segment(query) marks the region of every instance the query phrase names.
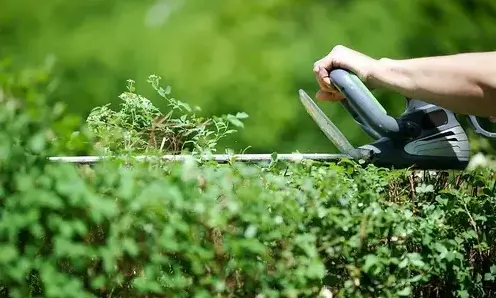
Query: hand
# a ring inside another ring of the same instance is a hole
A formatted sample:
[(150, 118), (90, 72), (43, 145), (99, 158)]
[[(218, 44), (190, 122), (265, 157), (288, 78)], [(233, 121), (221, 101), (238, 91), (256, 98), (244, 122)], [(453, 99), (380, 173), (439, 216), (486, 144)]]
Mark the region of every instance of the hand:
[(370, 79), (375, 69), (378, 65), (380, 60), (377, 60), (358, 52), (343, 46), (339, 45), (334, 47), (328, 55), (314, 63), (314, 68), (313, 70), (320, 88), (316, 95), (316, 99), (331, 101), (340, 101), (345, 97), (330, 83), (329, 74), (330, 70), (337, 68), (341, 68), (349, 70), (359, 77), (365, 85)]

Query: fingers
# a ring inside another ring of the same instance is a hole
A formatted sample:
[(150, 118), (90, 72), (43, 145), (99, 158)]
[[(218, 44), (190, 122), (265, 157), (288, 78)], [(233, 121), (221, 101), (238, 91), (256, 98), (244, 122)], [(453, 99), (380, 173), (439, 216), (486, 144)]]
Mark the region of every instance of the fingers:
[(347, 48), (343, 46), (339, 45), (337, 45), (324, 57), (314, 63), (314, 66), (317, 66), (328, 71), (334, 67), (336, 66), (336, 57), (342, 53), (342, 52), (347, 50)]
[(330, 101), (338, 101), (344, 98), (338, 90), (333, 87), (330, 81), (327, 70), (318, 66), (314, 69), (315, 73), (317, 82), (320, 88), (316, 95), (317, 99), (321, 100)]
[(329, 70), (331, 70), (333, 66), (333, 61), (332, 52), (331, 52), (323, 58), (319, 60), (314, 63), (314, 73), (316, 74), (317, 80), (322, 89), (330, 91), (334, 89), (330, 82), (329, 75)]
[(330, 92), (336, 91), (331, 84), (329, 77), (328, 71), (324, 68), (317, 66), (314, 69), (315, 77), (316, 75), (316, 80), (321, 90), (325, 91)]
[(374, 82), (368, 82), (371, 73), (377, 66), (377, 60), (341, 45), (337, 45), (324, 57), (314, 63), (313, 71), (320, 89), (317, 93), (317, 98), (322, 100), (337, 101), (344, 99), (344, 96), (331, 84), (329, 76), (330, 69), (341, 68), (347, 69), (355, 74), (367, 86)]
[(336, 56), (347, 48), (338, 45), (334, 47), (330, 53), (321, 59), (315, 62), (313, 71), (316, 77), (316, 80), (321, 90), (317, 94), (319, 99), (332, 101), (339, 100), (343, 98), (338, 90), (331, 84), (329, 76), (329, 71), (338, 65)]
[(320, 90), (316, 93), (316, 97), (318, 100), (329, 101), (339, 101), (345, 98), (344, 97), (340, 92), (328, 92), (321, 90)]

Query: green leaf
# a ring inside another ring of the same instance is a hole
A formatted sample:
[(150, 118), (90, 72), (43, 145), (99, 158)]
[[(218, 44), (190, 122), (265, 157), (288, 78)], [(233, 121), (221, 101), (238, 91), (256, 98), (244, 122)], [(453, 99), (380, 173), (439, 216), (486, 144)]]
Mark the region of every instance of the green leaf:
[(424, 276), (420, 274), (415, 276), (411, 278), (410, 277), (410, 282), (412, 283), (416, 283), (423, 279), (424, 277)]
[(400, 296), (410, 296), (411, 294), (411, 288), (409, 287), (407, 287), (397, 292), (397, 295)]
[(271, 155), (271, 159), (272, 161), (276, 161), (278, 156), (278, 153), (276, 152), (272, 152)]
[(40, 133), (32, 137), (29, 142), (29, 147), (32, 151), (36, 153), (40, 153), (44, 150), (46, 141), (44, 136)]
[(459, 297), (462, 298), (466, 298), (470, 297), (468, 292), (465, 290), (461, 290), (457, 291)]
[(102, 275), (98, 275), (98, 276), (92, 279), (91, 284), (92, 288), (95, 289), (99, 289), (105, 286), (106, 280), (106, 278)]
[(138, 255), (139, 253), (139, 249), (138, 245), (133, 238), (124, 238), (122, 241), (122, 245), (123, 249), (127, 251), (133, 257)]
[(380, 259), (375, 255), (370, 254), (365, 257), (365, 262), (362, 269), (366, 272), (369, 272), (371, 268), (372, 267), (377, 265), (380, 263)]
[(235, 116), (236, 118), (241, 119), (245, 119), (249, 117), (249, 115), (247, 113), (243, 112), (238, 112)]
[(193, 111), (192, 110), (189, 104), (186, 103), (181, 101), (177, 101), (177, 105), (184, 108), (185, 109), (189, 112)]
[(406, 258), (402, 260), (398, 265), (398, 267), (403, 269), (404, 268), (408, 265), (408, 259)]
[(244, 127), (244, 125), (239, 119), (234, 116), (230, 114), (227, 115), (227, 120), (231, 123), (237, 127)]
[(418, 194), (428, 193), (432, 193), (434, 190), (434, 186), (430, 184), (428, 185), (424, 184), (420, 184), (422, 185), (416, 187), (415, 189)]
[(307, 272), (307, 277), (309, 278), (316, 279), (320, 279), (324, 278), (326, 270), (326, 269), (323, 263), (319, 262), (314, 262), (308, 267)]
[(493, 274), (496, 274), (496, 265), (492, 265), (490, 268), (490, 272)]
[(425, 264), (422, 260), (422, 256), (418, 253), (411, 253), (407, 255), (411, 264), (416, 267), (424, 267), (425, 265)]
[(9, 244), (0, 246), (0, 252), (1, 250), (0, 257), (0, 264), (5, 264), (14, 261), (18, 256), (18, 252), (15, 246), (13, 245), (7, 245)]
[(446, 247), (443, 244), (439, 243), (435, 243), (435, 249), (441, 254), (441, 258), (443, 258), (447, 255), (448, 251)]
[(245, 230), (245, 234), (244, 234), (246, 238), (252, 238), (256, 235), (257, 231), (257, 227), (253, 225), (249, 225), (247, 229)]

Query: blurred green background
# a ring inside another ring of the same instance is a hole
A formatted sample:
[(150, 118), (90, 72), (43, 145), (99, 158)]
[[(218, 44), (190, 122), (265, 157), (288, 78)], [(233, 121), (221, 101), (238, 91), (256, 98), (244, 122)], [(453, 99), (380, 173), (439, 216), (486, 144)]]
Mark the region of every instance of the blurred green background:
[[(337, 44), (342, 44), (375, 57), (405, 58), (428, 55), (449, 54), (465, 51), (493, 51), (496, 40), (496, 1), (492, 0), (216, 0), (104, 0), (68, 1), (1, 0), (0, 13), (0, 58), (9, 58), (20, 67), (39, 64), (49, 59), (54, 62), (58, 85), (51, 97), (51, 101), (65, 101), (71, 111), (85, 117), (94, 106), (110, 103), (117, 104), (129, 78), (136, 80), (138, 91), (150, 97), (158, 107), (165, 108), (159, 97), (154, 95), (146, 80), (149, 74), (161, 75), (163, 84), (172, 85), (173, 97), (202, 107), (204, 115), (245, 112), (250, 115), (245, 128), (221, 144), (239, 151), (250, 145), (248, 152), (337, 152), (300, 104), (297, 91), (301, 87), (313, 96), (318, 89), (312, 71), (313, 62), (325, 55)], [(356, 146), (370, 140), (339, 104), (321, 103), (319, 104)], [(397, 115), (404, 110), (404, 102), (401, 96), (381, 90), (375, 93), (391, 114)]]

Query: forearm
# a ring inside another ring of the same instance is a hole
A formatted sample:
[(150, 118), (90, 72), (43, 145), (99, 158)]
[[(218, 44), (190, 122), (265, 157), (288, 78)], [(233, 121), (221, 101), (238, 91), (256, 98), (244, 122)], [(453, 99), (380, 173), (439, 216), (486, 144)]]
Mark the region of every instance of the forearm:
[(408, 97), (421, 99), (447, 108), (459, 113), (486, 116), (496, 115), (496, 52), (487, 52), (485, 53), (469, 53), (445, 56), (397, 60), (382, 59), (375, 70), (371, 73), (370, 80), (375, 87), (391, 89)]

